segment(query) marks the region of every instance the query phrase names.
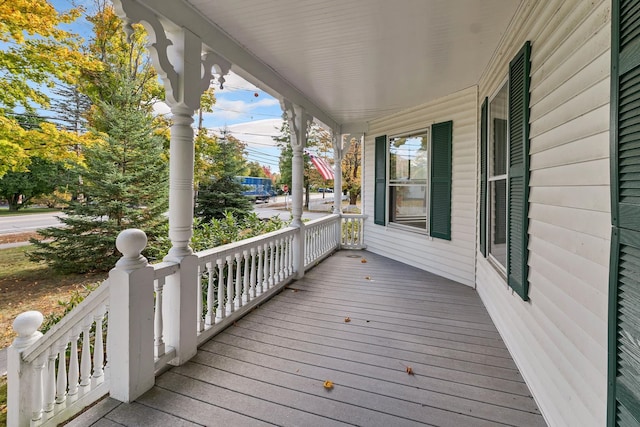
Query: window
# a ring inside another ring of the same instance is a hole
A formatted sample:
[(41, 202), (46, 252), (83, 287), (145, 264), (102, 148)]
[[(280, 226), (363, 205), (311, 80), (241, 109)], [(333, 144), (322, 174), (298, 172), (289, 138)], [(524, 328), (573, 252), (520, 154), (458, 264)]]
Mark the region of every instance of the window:
[(410, 135), (389, 138), (389, 222), (427, 230), (427, 221), (429, 161), (428, 148), (429, 140), (426, 132)]
[(389, 222), (411, 229), (427, 231), (431, 237), (451, 240), (451, 206), (453, 121), (434, 124), (427, 130), (391, 137), (388, 141), (386, 135), (375, 137), (375, 153), (374, 224), (385, 225)]
[(488, 221), (489, 229), (488, 254), (506, 271), (506, 234), (507, 212), (507, 161), (508, 135), (507, 130), (508, 108), (508, 83), (506, 81), (489, 103), (489, 107), (488, 168), (488, 198), (489, 202)]
[(480, 219), (479, 236), (480, 252), (491, 260), (506, 276), (508, 285), (524, 300), (528, 300), (528, 209), (529, 187), (529, 119), (530, 62), (531, 42), (527, 42), (510, 63), (508, 79), (490, 100), (486, 99), (481, 106), (480, 155)]

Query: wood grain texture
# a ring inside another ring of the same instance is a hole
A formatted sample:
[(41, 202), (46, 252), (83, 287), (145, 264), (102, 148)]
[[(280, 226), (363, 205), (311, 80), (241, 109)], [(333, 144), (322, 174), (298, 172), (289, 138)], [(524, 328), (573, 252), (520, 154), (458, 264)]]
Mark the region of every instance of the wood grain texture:
[[(129, 426), (169, 421), (173, 425), (286, 425), (447, 426), (546, 425), (508, 352), (475, 291), (468, 287), (369, 252), (341, 251), (328, 258), (282, 292), (203, 345), (191, 361), (158, 377), (154, 388), (131, 405), (120, 405), (104, 416), (103, 421)], [(335, 383), (331, 391), (323, 387), (325, 379)], [(413, 375), (406, 374), (407, 367), (411, 367)]]

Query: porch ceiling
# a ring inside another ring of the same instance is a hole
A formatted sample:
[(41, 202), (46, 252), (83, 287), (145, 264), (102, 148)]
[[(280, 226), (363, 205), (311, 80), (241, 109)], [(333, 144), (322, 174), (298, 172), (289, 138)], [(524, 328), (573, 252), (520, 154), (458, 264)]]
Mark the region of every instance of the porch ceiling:
[[(263, 74), (259, 68), (240, 70), (241, 75), (249, 73), (269, 86), (268, 74), (272, 71), (337, 124), (360, 123), (426, 102), (476, 84), (520, 3), (514, 0), (279, 0), (180, 0), (191, 5), (198, 13), (246, 50), (266, 68)], [(167, 1), (142, 1), (150, 5)], [(272, 92), (279, 89), (270, 86)]]

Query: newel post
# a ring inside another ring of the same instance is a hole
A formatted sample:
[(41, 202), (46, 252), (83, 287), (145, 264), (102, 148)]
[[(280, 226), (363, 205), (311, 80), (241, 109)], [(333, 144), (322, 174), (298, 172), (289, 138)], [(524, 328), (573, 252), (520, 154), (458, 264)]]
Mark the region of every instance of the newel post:
[[(13, 329), (19, 334), (7, 351), (8, 390), (7, 403), (8, 414), (7, 426), (30, 426), (30, 421), (34, 414), (40, 414), (42, 409), (41, 403), (38, 408), (32, 404), (37, 398), (42, 403), (42, 371), (34, 368), (34, 365), (25, 363), (22, 358), (22, 353), (40, 338), (43, 334), (38, 331), (43, 322), (43, 315), (37, 311), (27, 311), (17, 316), (13, 323)], [(34, 396), (37, 392), (41, 396)]]
[(129, 229), (121, 232), (116, 240), (116, 247), (124, 255), (109, 273), (109, 305), (110, 309), (108, 327), (109, 344), (108, 361), (111, 373), (110, 384), (110, 394), (112, 398), (125, 402), (131, 402), (153, 387), (155, 381), (154, 348), (154, 269), (141, 254), (147, 243), (147, 238), (144, 232), (138, 229)]

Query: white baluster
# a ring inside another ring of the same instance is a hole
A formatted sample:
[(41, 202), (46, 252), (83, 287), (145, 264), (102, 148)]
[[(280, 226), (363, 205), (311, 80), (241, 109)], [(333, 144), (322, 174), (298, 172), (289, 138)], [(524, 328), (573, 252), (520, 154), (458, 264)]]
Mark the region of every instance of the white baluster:
[(269, 242), (270, 252), (270, 274), (269, 287), (273, 286), (275, 283), (275, 245), (273, 240)]
[(218, 269), (218, 297), (216, 313), (216, 317), (217, 321), (219, 321), (226, 317), (225, 308), (224, 296), (225, 292), (224, 275), (224, 260), (221, 258), (217, 258), (216, 262)]
[(359, 222), (357, 218), (351, 218), (349, 219), (350, 229), (349, 227), (350, 232), (348, 236), (349, 238), (349, 246), (352, 247), (358, 243), (359, 237)]
[(65, 336), (58, 347), (58, 368), (56, 388), (56, 398), (55, 400), (57, 404), (61, 404), (66, 400), (67, 384), (66, 354), (66, 351), (68, 342)]
[(251, 297), (254, 298), (257, 296), (256, 291), (256, 250), (253, 246), (250, 250), (251, 259), (250, 260), (250, 281)]
[(228, 313), (233, 313), (235, 308), (234, 301), (234, 284), (233, 277), (234, 273), (233, 264), (233, 259), (230, 254), (226, 257), (227, 267), (227, 304), (226, 308)]
[(264, 246), (264, 256), (263, 277), (262, 288), (263, 292), (266, 292), (269, 288), (268, 284), (269, 280), (269, 247), (267, 243), (265, 243)]
[(257, 295), (258, 295), (262, 294), (263, 290), (263, 250), (261, 245), (259, 245), (257, 249), (258, 253), (257, 272), (257, 281), (256, 285), (257, 289)]
[(293, 247), (294, 237), (295, 236), (291, 235), (288, 240), (288, 250), (289, 260), (288, 265), (289, 263), (289, 276), (293, 275), (294, 270), (293, 259)]
[(243, 284), (242, 277), (242, 255), (239, 251), (235, 255), (236, 270), (235, 281), (235, 304), (236, 308), (241, 308), (243, 303), (242, 298), (243, 289), (242, 291)]
[(91, 355), (90, 334), (90, 330), (93, 323), (93, 317), (88, 315), (83, 324), (82, 341), (82, 348), (80, 372), (81, 375), (80, 380), (80, 385), (84, 387), (90, 385), (91, 371)]
[(99, 379), (103, 377), (104, 373), (103, 364), (104, 366), (104, 354), (103, 331), (103, 321), (106, 309), (103, 305), (98, 313), (98, 314), (94, 316), (95, 322), (95, 333), (93, 369), (93, 376), (95, 379)]
[(215, 321), (215, 308), (214, 304), (215, 298), (215, 271), (213, 267), (213, 262), (208, 262), (206, 266), (208, 274), (207, 297), (207, 312), (206, 316), (205, 325), (207, 327), (214, 325)]
[(202, 282), (202, 274), (203, 274), (201, 265), (199, 265), (197, 272), (197, 285), (198, 283), (197, 292), (196, 320), (197, 331), (201, 333), (204, 329), (203, 308)]
[(279, 279), (280, 281), (284, 281), (286, 277), (286, 271), (285, 248), (285, 239), (280, 237), (279, 242), (279, 256), (280, 260), (279, 265)]
[(58, 354), (55, 350), (55, 346), (52, 346), (48, 353), (48, 359), (47, 368), (46, 372), (44, 376), (44, 391), (43, 395), (44, 401), (43, 408), (45, 412), (51, 412), (54, 408), (56, 389), (56, 375), (55, 371), (56, 359)]
[(274, 255), (275, 261), (274, 276), (273, 280), (275, 284), (279, 283), (281, 279), (280, 270), (280, 241), (281, 240), (277, 239), (274, 243)]
[(80, 334), (80, 330), (75, 328), (74, 328), (71, 334), (71, 344), (70, 355), (69, 370), (68, 379), (69, 383), (68, 396), (71, 397), (76, 395), (78, 391), (79, 375), (78, 350), (78, 341)]
[(251, 260), (249, 252), (246, 248), (243, 252), (244, 267), (243, 280), (243, 298), (246, 304), (251, 300), (250, 275), (250, 268)]
[(165, 278), (163, 277), (154, 281), (155, 300), (154, 317), (154, 355), (156, 359), (165, 354), (165, 346), (163, 334), (164, 329), (163, 320), (163, 294), (165, 282)]
[(34, 377), (33, 382), (33, 391), (31, 404), (32, 412), (31, 420), (36, 421), (42, 419), (43, 407), (43, 372), (46, 365), (46, 356), (41, 356), (34, 361), (33, 365), (33, 373)]

